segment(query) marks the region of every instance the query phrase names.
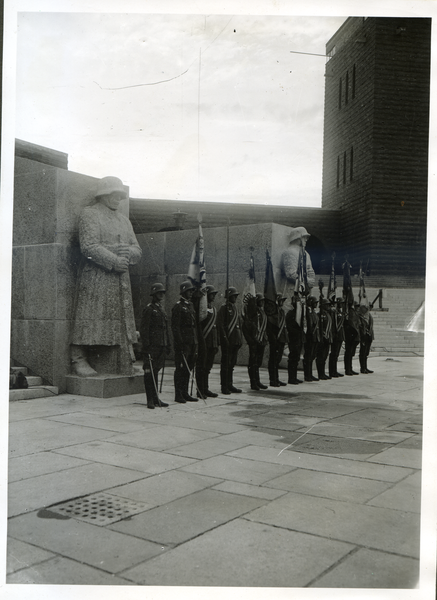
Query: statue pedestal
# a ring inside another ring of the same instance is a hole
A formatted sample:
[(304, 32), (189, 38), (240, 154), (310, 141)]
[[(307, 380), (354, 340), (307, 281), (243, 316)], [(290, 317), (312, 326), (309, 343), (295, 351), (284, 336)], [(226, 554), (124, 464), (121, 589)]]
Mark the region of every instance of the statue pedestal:
[(66, 392), (70, 394), (100, 398), (110, 398), (120, 396), (145, 393), (144, 386), (143, 372), (141, 368), (136, 367), (134, 376), (129, 376), (106, 374), (102, 374), (92, 377), (81, 377), (74, 375), (66, 375)]

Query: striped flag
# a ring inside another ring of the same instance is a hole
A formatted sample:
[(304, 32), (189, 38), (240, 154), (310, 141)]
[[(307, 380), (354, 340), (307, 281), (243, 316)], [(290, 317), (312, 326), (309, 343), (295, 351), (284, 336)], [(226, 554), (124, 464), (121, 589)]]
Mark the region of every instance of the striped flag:
[(206, 271), (204, 259), (204, 238), (201, 224), (202, 222), (202, 218), (200, 213), (198, 213), (197, 218), (199, 225), (198, 236), (193, 247), (190, 263), (188, 269), (188, 277), (194, 287), (202, 293), (199, 303), (199, 321), (203, 321), (207, 315), (206, 275)]

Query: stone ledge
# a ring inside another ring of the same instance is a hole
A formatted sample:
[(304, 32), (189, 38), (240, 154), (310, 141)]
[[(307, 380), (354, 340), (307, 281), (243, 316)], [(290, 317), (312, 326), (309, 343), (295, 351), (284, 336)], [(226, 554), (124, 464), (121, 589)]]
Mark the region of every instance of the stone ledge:
[(137, 373), (133, 376), (113, 375), (100, 375), (86, 378), (73, 375), (66, 375), (66, 391), (70, 394), (94, 397), (99, 398), (109, 398), (140, 393), (144, 393), (144, 382), (142, 373)]

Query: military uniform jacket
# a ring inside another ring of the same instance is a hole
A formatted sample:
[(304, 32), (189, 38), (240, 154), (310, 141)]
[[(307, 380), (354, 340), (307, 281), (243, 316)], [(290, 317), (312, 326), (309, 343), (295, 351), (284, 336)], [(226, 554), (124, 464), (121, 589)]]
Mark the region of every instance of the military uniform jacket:
[(267, 317), (263, 309), (258, 308), (257, 314), (258, 318), (258, 326), (257, 343), (264, 346), (268, 343), (267, 332)]
[(358, 315), (354, 309), (350, 308), (348, 312), (348, 318), (345, 319), (344, 326), (345, 334), (345, 338), (349, 342), (353, 341), (358, 342), (360, 341), (360, 320)]
[(360, 315), (359, 317), (360, 321), (360, 334), (362, 339), (366, 336), (370, 337), (372, 341), (373, 339), (374, 341), (373, 319), (372, 315), (368, 312), (368, 319), (367, 319)]
[(203, 337), (207, 348), (218, 348), (218, 341), (217, 318), (217, 311), (215, 307), (208, 307), (207, 312), (207, 317), (201, 323), (201, 328)]
[(320, 341), (332, 343), (333, 341), (333, 336), (332, 319), (331, 315), (326, 311), (321, 311), (319, 314), (320, 338)]
[(237, 308), (234, 304), (226, 303), (219, 308), (217, 322), (219, 331), (220, 339), (227, 339), (230, 345), (242, 346), (241, 318)]
[(307, 307), (307, 323), (306, 342), (319, 342), (320, 340), (319, 321), (319, 317), (314, 311)]
[(167, 316), (160, 304), (152, 302), (147, 305), (143, 312), (140, 328), (140, 332), (143, 348), (158, 347), (170, 347), (170, 342), (168, 328), (168, 321)]
[(276, 337), (277, 341), (280, 343), (288, 343), (288, 337), (286, 325), (286, 319), (285, 312), (283, 308), (279, 307), (277, 314), (268, 317), (267, 325), (267, 329), (270, 334)]
[(184, 346), (198, 344), (196, 316), (193, 304), (182, 296), (179, 301), (174, 306), (172, 310), (171, 324), (175, 348), (180, 348)]

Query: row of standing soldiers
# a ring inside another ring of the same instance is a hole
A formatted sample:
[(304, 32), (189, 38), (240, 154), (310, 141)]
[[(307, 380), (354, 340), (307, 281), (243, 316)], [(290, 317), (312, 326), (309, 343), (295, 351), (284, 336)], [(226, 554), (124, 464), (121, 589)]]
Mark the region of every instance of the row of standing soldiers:
[[(288, 363), (288, 383), (294, 385), (302, 383), (297, 374), (301, 353), (303, 348), (304, 380), (308, 382), (344, 376), (337, 371), (338, 359), (343, 342), (345, 343), (344, 363), (346, 375), (356, 375), (352, 368), (352, 361), (359, 344), (360, 373), (373, 373), (366, 367), (373, 335), (373, 321), (368, 307), (356, 303), (346, 306), (340, 297), (334, 303), (322, 298), (317, 312), (318, 299), (312, 295), (307, 298), (305, 313), (305, 328), (296, 322), (296, 308), (299, 298), (293, 296), (291, 309), (286, 312), (283, 307), (286, 298), (277, 293), (275, 312), (268, 316), (264, 310), (264, 297), (260, 294), (245, 299), (243, 314), (238, 310), (236, 303), (239, 293), (235, 287), (229, 287), (225, 293), (225, 302), (218, 311), (213, 303), (218, 292), (211, 286), (206, 286), (207, 304), (207, 316), (200, 323), (195, 309), (201, 295), (189, 280), (180, 284), (180, 300), (172, 307), (171, 326), (173, 336), (175, 368), (174, 373), (175, 403), (194, 402), (219, 395), (210, 390), (209, 377), (217, 351), (221, 347), (220, 377), (221, 393), (227, 395), (243, 391), (234, 386), (233, 373), (244, 336), (249, 348), (248, 370), (251, 390), (261, 390), (269, 387), (260, 381), (260, 371), (266, 346), (269, 346), (268, 370), (270, 387), (287, 386), (279, 378), (279, 367), (287, 343), (289, 348)], [(159, 399), (159, 373), (162, 369), (161, 386), (166, 357), (171, 351), (168, 320), (162, 304), (166, 289), (162, 284), (156, 282), (151, 289), (152, 299), (143, 312), (140, 330), (143, 357), (144, 381), (148, 408), (168, 405)], [(315, 361), (318, 377), (312, 374)], [(328, 374), (324, 373), (328, 361)], [(191, 394), (189, 388), (191, 378), (192, 384)], [(192, 395), (195, 384), (196, 396)]]

